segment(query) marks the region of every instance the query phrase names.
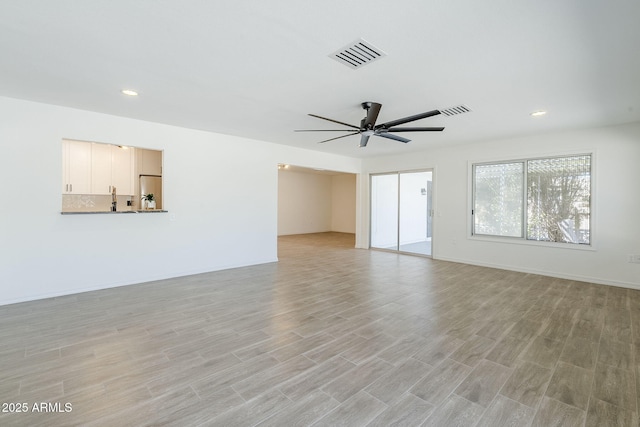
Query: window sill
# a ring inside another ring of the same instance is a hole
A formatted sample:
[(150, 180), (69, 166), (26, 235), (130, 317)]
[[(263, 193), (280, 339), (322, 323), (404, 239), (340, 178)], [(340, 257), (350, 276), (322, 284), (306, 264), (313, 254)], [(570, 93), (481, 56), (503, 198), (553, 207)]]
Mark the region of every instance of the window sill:
[(559, 249), (564, 249), (584, 251), (596, 251), (594, 244), (578, 244), (555, 242), (538, 241), (512, 237), (499, 237), (480, 235), (474, 235), (472, 236), (468, 236), (468, 239), (474, 241), (480, 241), (497, 243), (521, 245), (539, 247), (545, 247)]

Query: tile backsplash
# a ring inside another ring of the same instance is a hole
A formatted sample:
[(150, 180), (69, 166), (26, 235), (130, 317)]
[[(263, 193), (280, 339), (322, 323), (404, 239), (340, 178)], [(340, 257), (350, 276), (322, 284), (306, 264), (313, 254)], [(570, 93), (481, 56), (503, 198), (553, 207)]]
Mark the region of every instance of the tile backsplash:
[[(111, 207), (111, 195), (94, 195), (66, 194), (62, 196), (62, 212), (93, 212), (110, 211)], [(117, 211), (123, 211), (141, 209), (140, 202), (135, 200), (133, 196), (121, 195), (117, 197)], [(132, 200), (133, 206), (127, 206), (127, 200)]]

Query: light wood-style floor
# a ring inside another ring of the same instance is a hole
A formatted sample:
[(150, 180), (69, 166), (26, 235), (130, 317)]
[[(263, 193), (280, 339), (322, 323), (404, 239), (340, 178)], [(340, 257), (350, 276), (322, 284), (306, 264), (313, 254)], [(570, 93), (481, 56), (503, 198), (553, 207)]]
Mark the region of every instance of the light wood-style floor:
[[(140, 426), (145, 425), (206, 426), (365, 426), (576, 426), (637, 426), (640, 355), (640, 292), (629, 290), (446, 262), (385, 252), (353, 249), (353, 236), (336, 233), (282, 237), (278, 243), (281, 262), (0, 307), (0, 426)], [(27, 413), (5, 413), (26, 402)], [(56, 413), (33, 412), (43, 402)]]

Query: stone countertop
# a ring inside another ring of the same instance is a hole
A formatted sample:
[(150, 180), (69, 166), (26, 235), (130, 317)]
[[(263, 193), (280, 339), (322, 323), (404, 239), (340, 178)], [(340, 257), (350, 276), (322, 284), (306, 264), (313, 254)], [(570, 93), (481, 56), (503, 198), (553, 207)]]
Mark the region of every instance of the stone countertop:
[(111, 211), (79, 211), (61, 212), (62, 215), (76, 215), (97, 214), (135, 214), (140, 213), (144, 214), (149, 213), (164, 213), (169, 212), (165, 210), (157, 209), (155, 210), (140, 210), (118, 211), (115, 212)]

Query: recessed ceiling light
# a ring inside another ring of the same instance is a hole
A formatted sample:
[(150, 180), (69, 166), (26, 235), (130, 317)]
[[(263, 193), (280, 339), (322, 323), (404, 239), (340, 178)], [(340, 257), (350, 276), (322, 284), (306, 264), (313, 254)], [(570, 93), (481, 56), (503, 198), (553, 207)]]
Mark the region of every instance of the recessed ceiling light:
[(138, 92), (137, 92), (133, 90), (127, 89), (123, 89), (121, 92), (126, 95), (131, 96), (138, 96)]
[(545, 111), (537, 111), (532, 113), (531, 112), (531, 116), (536, 117), (545, 115), (548, 113)]

